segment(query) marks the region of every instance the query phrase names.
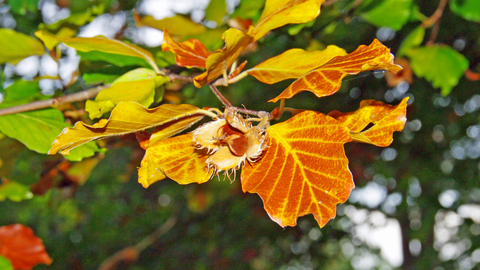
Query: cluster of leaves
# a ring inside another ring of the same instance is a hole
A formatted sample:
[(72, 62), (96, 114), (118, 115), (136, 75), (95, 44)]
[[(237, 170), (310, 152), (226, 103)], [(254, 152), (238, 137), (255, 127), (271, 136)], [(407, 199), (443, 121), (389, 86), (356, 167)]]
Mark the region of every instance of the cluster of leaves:
[[(146, 187), (167, 177), (181, 184), (204, 183), (223, 170), (229, 175), (242, 167), (241, 183), (243, 191), (259, 194), (270, 217), (282, 226), (295, 226), (298, 217), (312, 213), (321, 227), (334, 217), (336, 204), (345, 202), (354, 186), (343, 147), (346, 142), (355, 141), (384, 147), (391, 144), (393, 131), (403, 130), (407, 97), (394, 107), (372, 99), (363, 101), (357, 111), (349, 113), (332, 112), (327, 114), (283, 107), (286, 100), (303, 91), (310, 91), (318, 97), (330, 96), (340, 89), (343, 77), (381, 68), (397, 73), (400, 69), (394, 62), (389, 50), (376, 39), (368, 46), (361, 46), (349, 54), (339, 47), (329, 46), (322, 50), (291, 49), (250, 68), (245, 61), (237, 67), (238, 59), (249, 52), (270, 31), (287, 24), (299, 24), (289, 29), (292, 33), (310, 25), (320, 12), (321, 1), (267, 1), (263, 10), (252, 22), (239, 20), (239, 29), (218, 29), (215, 38), (210, 38), (214, 32), (179, 15), (161, 20), (134, 13), (137, 25), (153, 27), (164, 31), (163, 52), (153, 53), (136, 45), (116, 39), (101, 37), (85, 38), (75, 37), (76, 29), (103, 12), (102, 8), (93, 8), (42, 28), (34, 34), (41, 42), (34, 38), (9, 29), (0, 29), (0, 46), (9, 49), (0, 53), (1, 63), (16, 64), (25, 57), (44, 54), (46, 48), (53, 59), (60, 62), (63, 45), (76, 49), (83, 63), (99, 61), (123, 68), (123, 75), (106, 72), (105, 66), (76, 72), (61, 82), (67, 91), (76, 91), (79, 80), (89, 85), (104, 84), (95, 93), (95, 99), (82, 104), (92, 120), (109, 115), (95, 124), (78, 114), (77, 107), (57, 106), (53, 108), (21, 112), (0, 117), (0, 131), (7, 136), (16, 139), (32, 150), (43, 154), (62, 152), (69, 161), (81, 161), (64, 167), (62, 162), (49, 172), (79, 184), (83, 183), (101, 155), (91, 156), (106, 151), (91, 141), (134, 132), (146, 152), (139, 170), (139, 182)], [(356, 9), (357, 14), (372, 24), (399, 30), (409, 21), (422, 20), (422, 24), (413, 30), (403, 42), (396, 55), (409, 58), (396, 61), (406, 69), (399, 75), (404, 76), (411, 70), (419, 77), (424, 77), (442, 90), (442, 94), (448, 94), (468, 68), (468, 60), (449, 46), (435, 44), (430, 40), (423, 46), (425, 31), (435, 26), (439, 18), (424, 18), (413, 1), (393, 1), (363, 1)], [(266, 84), (274, 84), (287, 79), (296, 80), (279, 95), (269, 101), (282, 103), (271, 114), (234, 107), (220, 95), (216, 87), (235, 84), (249, 75)], [(168, 103), (184, 103), (169, 90), (182, 85), (184, 81), (191, 82), (196, 86), (209, 85), (227, 107), (224, 112), (213, 108), (200, 108), (187, 104), (176, 105)], [(38, 80), (50, 78), (42, 77), (34, 82), (17, 80), (6, 89), (1, 109), (38, 101), (49, 101), (40, 92)], [(13, 181), (5, 181), (0, 187), (0, 199), (24, 200), (42, 192)], [(478, 21), (472, 1), (450, 1), (450, 10), (469, 20)], [(189, 133), (172, 137), (201, 121), (206, 116), (214, 119)], [(293, 112), (294, 116), (288, 120), (270, 126), (270, 122), (279, 119), (284, 111)], [(182, 41), (187, 36), (203, 35), (208, 32), (210, 36)], [(208, 20), (223, 22), (218, 17), (207, 12)], [(235, 13), (245, 12), (244, 18), (248, 17), (242, 5)], [(71, 129), (68, 124), (81, 119)], [(223, 48), (216, 50), (223, 39)], [(164, 99), (167, 103), (156, 107)]]

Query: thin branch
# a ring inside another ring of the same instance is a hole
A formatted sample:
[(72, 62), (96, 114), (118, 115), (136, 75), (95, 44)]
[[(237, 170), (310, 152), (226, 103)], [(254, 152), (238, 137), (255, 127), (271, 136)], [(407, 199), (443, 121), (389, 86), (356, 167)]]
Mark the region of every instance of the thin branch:
[(172, 73), (169, 73), (165, 72), (167, 77), (169, 77), (170, 81), (178, 81), (193, 82), (193, 78), (188, 76), (184, 76)]
[(209, 85), (212, 91), (222, 103), (225, 107), (232, 107), (232, 105), (220, 92), (216, 87), (216, 86), (210, 83)]
[(132, 262), (137, 260), (140, 252), (141, 252), (149, 246), (156, 242), (159, 238), (173, 228), (176, 222), (176, 217), (170, 217), (166, 222), (162, 224), (159, 228), (149, 235), (147, 236), (134, 246), (129, 246), (115, 253), (111, 256), (102, 262), (102, 263), (98, 269), (101, 270), (111, 270), (115, 269), (118, 264), (122, 262)]
[(448, 1), (449, 0), (441, 0), (435, 12), (427, 19), (422, 22), (422, 27), (424, 28), (428, 28), (434, 25), (442, 16), (444, 10)]
[(37, 101), (30, 103), (12, 107), (0, 109), (0, 116), (29, 111), (47, 108), (53, 106), (61, 104), (74, 102), (81, 101), (94, 97), (102, 90), (111, 86), (107, 84), (72, 94), (64, 96), (54, 98), (46, 100)]

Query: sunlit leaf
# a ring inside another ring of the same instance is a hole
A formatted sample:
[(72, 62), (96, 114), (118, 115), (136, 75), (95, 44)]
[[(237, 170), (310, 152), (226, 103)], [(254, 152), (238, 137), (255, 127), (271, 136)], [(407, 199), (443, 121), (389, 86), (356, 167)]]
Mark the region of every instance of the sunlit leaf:
[(187, 67), (194, 67), (205, 68), (206, 60), (210, 53), (203, 44), (199, 41), (195, 39), (190, 39), (186, 41), (178, 43), (172, 40), (167, 30), (165, 28), (164, 35), (164, 40), (162, 46), (162, 50), (171, 52), (175, 54), (176, 64), (180, 66)]
[(48, 255), (43, 244), (43, 242), (40, 238), (36, 237), (31, 229), (21, 224), (14, 224), (0, 227), (0, 254), (10, 260), (14, 269), (22, 269), (29, 270), (39, 263), (49, 265), (52, 263), (52, 259)]
[(480, 6), (477, 0), (452, 0), (454, 1), (449, 1), (450, 3), (450, 9), (456, 14), (462, 17), (467, 20), (475, 22), (480, 22)]
[(247, 33), (254, 38), (253, 42), (264, 36), (269, 31), (287, 24), (295, 24), (308, 22), (316, 18), (320, 13), (320, 6), (325, 0), (267, 0), (262, 14), (255, 26), (251, 26)]
[(328, 62), (320, 67), (304, 75), (295, 81), (277, 97), (269, 101), (274, 103), (280, 99), (287, 99), (292, 97), (298, 93), (304, 91), (309, 91), (313, 93), (318, 97), (328, 96), (333, 94), (339, 90), (341, 85), (341, 80), (348, 75), (354, 75), (360, 72), (370, 70), (385, 69), (395, 73), (402, 69), (401, 67), (393, 64), (393, 56), (388, 48), (375, 39), (369, 46), (363, 45), (359, 46), (354, 52), (344, 56), (338, 56), (332, 59)]
[(411, 17), (411, 14), (413, 10), (413, 0), (382, 0), (380, 1), (363, 1), (361, 5), (358, 8), (361, 17), (370, 23), (378, 27), (389, 27), (395, 30), (399, 30), (408, 22)]
[[(359, 109), (353, 112), (347, 113), (343, 113), (335, 111), (328, 114), (341, 122), (350, 130), (353, 140), (360, 142), (367, 143), (382, 147), (389, 146), (393, 140), (393, 132), (403, 130), (406, 120), (406, 110), (408, 97), (402, 100), (401, 103), (396, 106), (392, 106), (375, 100), (365, 100), (361, 101)], [(365, 130), (369, 125), (373, 125)]]
[(287, 79), (295, 79), (300, 77), (306, 73), (325, 64), (333, 58), (337, 56), (342, 56), (347, 54), (344, 49), (338, 47), (330, 44), (324, 51), (306, 51), (302, 49), (291, 49), (277, 56), (270, 58), (251, 69), (247, 70), (248, 73), (264, 83), (272, 84)]
[(312, 213), (321, 228), (336, 215), (336, 205), (346, 201), (354, 185), (351, 174), (348, 168), (348, 160), (345, 155), (343, 145), (351, 140), (349, 131), (344, 125), (332, 118), (313, 111), (305, 111), (284, 122), (274, 125), (266, 130), (269, 137), (269, 145), (263, 158), (256, 163), (246, 163), (242, 171), (242, 188), (244, 192), (258, 193), (263, 201), (265, 209), (271, 218), (281, 226), (295, 226), (297, 218)]
[(162, 174), (183, 185), (193, 183), (204, 183), (210, 179), (214, 170), (207, 167), (206, 161), (208, 157), (205, 149), (201, 150), (195, 148), (192, 133), (182, 135), (159, 141), (149, 147), (146, 152), (141, 164), (139, 171), (139, 182), (146, 188), (152, 184), (162, 179)]
[(158, 20), (153, 17), (149, 15), (140, 18), (136, 17), (136, 22), (138, 26), (146, 26), (150, 27), (155, 28), (162, 31), (166, 29), (173, 35), (186, 36), (198, 34), (205, 32), (206, 28), (181, 15), (178, 14), (172, 17), (165, 18)]
[(113, 109), (109, 119), (103, 119), (93, 125), (88, 125), (82, 122), (77, 122), (73, 128), (65, 128), (53, 143), (48, 153), (53, 154), (60, 152), (63, 154), (67, 154), (74, 148), (91, 141), (108, 137), (122, 135), (147, 129), (153, 127), (166, 124), (184, 117), (194, 115), (200, 115), (204, 111), (192, 105), (184, 104), (180, 105), (166, 104), (160, 106), (152, 109), (147, 109), (138, 103), (132, 102), (121, 102)]
[(15, 182), (7, 181), (6, 183), (0, 184), (0, 201), (4, 201), (5, 199), (9, 199), (9, 200), (18, 202), (29, 199), (33, 198), (33, 195), (28, 186)]
[(408, 51), (408, 55), (410, 59), (411, 68), (418, 77), (425, 77), (427, 80), (432, 82), (433, 86), (441, 88), (442, 95), (448, 95), (457, 84), (469, 66), (469, 61), (461, 54), (449, 46), (443, 45), (434, 45), (415, 48)]
[(418, 46), (422, 43), (424, 38), (425, 32), (425, 28), (421, 27), (423, 26), (418, 26), (418, 27), (411, 31), (407, 37), (403, 40), (396, 54), (397, 57), (399, 57), (407, 54), (409, 50)]
[(119, 75), (110, 74), (94, 73), (87, 73), (83, 74), (83, 79), (86, 85), (99, 84), (105, 83), (103, 84), (111, 83), (116, 80), (119, 76)]
[(146, 68), (138, 68), (123, 75), (114, 81), (111, 87), (104, 89), (96, 96), (95, 101), (88, 102), (86, 106), (86, 111), (88, 112), (91, 119), (100, 117), (105, 113), (110, 111), (114, 108), (111, 106), (123, 101), (133, 101), (141, 104), (146, 107), (147, 107), (153, 103), (154, 99), (156, 83), (155, 81), (156, 75), (154, 71)]
[[(41, 153), (47, 153), (49, 150), (52, 143), (65, 126), (66, 126), (63, 115), (58, 109), (48, 108), (50, 109), (37, 110), (2, 116), (0, 118), (0, 131), (6, 135), (19, 141), (29, 148), (31, 150)], [(75, 150), (71, 155), (66, 158), (77, 161), (83, 159), (81, 158), (92, 156), (98, 149), (95, 143), (91, 143)]]
[(241, 51), (252, 42), (252, 37), (243, 33), (239, 30), (231, 28), (223, 34), (222, 38), (225, 42), (225, 46), (223, 48), (216, 51), (211, 54), (208, 57), (206, 61), (206, 71), (199, 75), (194, 78), (194, 83), (196, 87), (200, 87), (203, 85), (212, 81), (224, 73), (233, 63), (237, 58)]
[(161, 74), (161, 73), (156, 65), (152, 54), (148, 51), (136, 45), (114, 39), (110, 39), (102, 36), (98, 36), (90, 38), (79, 37), (65, 38), (59, 38), (41, 31), (38, 31), (34, 34), (50, 46), (55, 43), (55, 38), (66, 45), (84, 53), (91, 52), (100, 52), (110, 54), (120, 55), (134, 57), (142, 59), (148, 63), (156, 72), (157, 74)]
[(168, 138), (188, 128), (199, 121), (205, 116), (201, 115), (190, 115), (171, 122), (155, 128), (150, 137), (150, 144), (154, 144), (158, 141)]
[(34, 38), (30, 36), (15, 31), (11, 29), (5, 28), (0, 28), (0, 64), (8, 63), (13, 64), (17, 64), (21, 60), (27, 57), (35, 55), (42, 55), (45, 53), (45, 49), (41, 42)]
[(224, 0), (211, 0), (209, 4), (205, 10), (205, 19), (209, 21), (213, 21), (217, 23), (217, 25), (221, 24), (224, 21), (227, 14), (227, 10), (226, 1)]

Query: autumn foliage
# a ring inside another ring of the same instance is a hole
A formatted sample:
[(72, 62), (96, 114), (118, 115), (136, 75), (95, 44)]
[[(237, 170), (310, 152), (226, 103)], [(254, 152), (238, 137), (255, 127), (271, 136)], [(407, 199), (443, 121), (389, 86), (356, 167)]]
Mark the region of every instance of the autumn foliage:
[[(237, 171), (241, 169), (241, 184), (244, 192), (258, 193), (269, 216), (282, 227), (295, 226), (298, 217), (313, 214), (321, 228), (336, 215), (336, 205), (345, 202), (354, 186), (343, 144), (353, 141), (385, 147), (391, 144), (393, 132), (402, 130), (406, 120), (407, 97), (396, 107), (372, 100), (363, 101), (357, 111), (346, 113), (335, 111), (327, 115), (319, 112), (305, 111), (295, 114), (289, 120), (275, 124), (269, 123), (284, 114), (284, 101), (303, 91), (310, 91), (318, 97), (332, 95), (340, 89), (342, 78), (370, 70), (385, 69), (395, 73), (402, 69), (393, 63), (393, 54), (376, 39), (369, 45), (361, 46), (351, 53), (332, 45), (321, 51), (305, 51), (301, 49), (291, 49), (244, 71), (245, 63), (228, 74), (230, 67), (236, 63), (243, 50), (272, 30), (286, 24), (308, 22), (320, 14), (320, 0), (297, 0), (292, 1), (268, 1), (260, 19), (245, 32), (232, 28), (223, 33), (224, 48), (211, 52), (198, 40), (175, 41), (166, 28), (162, 50), (174, 53), (177, 66), (192, 68), (205, 68), (204, 72), (194, 77), (193, 82), (198, 88), (207, 83), (225, 105), (225, 109), (207, 108), (202, 109), (186, 104), (177, 105), (165, 104), (148, 110), (149, 102), (116, 101), (109, 105), (113, 108), (109, 120), (103, 119), (93, 126), (78, 121), (73, 128), (65, 128), (52, 145), (49, 154), (61, 153), (68, 154), (70, 150), (87, 142), (111, 136), (136, 132), (142, 148), (147, 150), (138, 170), (139, 182), (146, 188), (158, 181), (169, 178), (181, 184), (203, 183), (222, 173), (232, 181), (236, 178)], [(283, 103), (274, 113), (252, 111), (232, 106), (221, 94), (215, 86), (234, 83), (249, 75), (265, 83), (271, 84), (288, 79), (296, 79), (282, 93), (269, 101)], [(80, 43), (92, 50), (98, 48), (88, 40), (81, 42), (81, 38), (58, 40), (77, 49)], [(129, 44), (124, 54), (135, 55), (151, 64), (149, 55)], [(176, 135), (206, 117), (213, 119), (184, 135)], [(161, 71), (144, 79), (154, 84), (166, 75)], [(109, 49), (119, 45), (116, 41), (111, 43)], [(110, 41), (101, 39), (103, 45), (107, 45)], [(42, 38), (46, 34), (36, 34)]]

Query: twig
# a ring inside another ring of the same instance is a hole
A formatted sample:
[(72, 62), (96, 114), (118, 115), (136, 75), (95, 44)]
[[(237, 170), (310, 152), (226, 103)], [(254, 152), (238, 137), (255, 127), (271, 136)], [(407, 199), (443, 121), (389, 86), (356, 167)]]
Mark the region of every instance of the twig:
[(172, 81), (180, 81), (193, 82), (193, 78), (188, 76), (184, 76), (172, 73), (167, 73), (166, 71), (166, 76), (168, 76), (171, 82)]
[(431, 33), (429, 40), (428, 39), (427, 44), (432, 44), (434, 43), (438, 33), (439, 27), (440, 19), (442, 16), (448, 0), (441, 0), (437, 8), (433, 14), (428, 18), (422, 22), (422, 27), (425, 29), (434, 26)]
[(216, 87), (216, 86), (211, 83), (209, 85), (212, 91), (222, 103), (225, 107), (232, 107), (232, 105), (220, 92)]
[(176, 217), (170, 217), (166, 222), (162, 224), (159, 228), (149, 235), (147, 236), (134, 246), (130, 246), (123, 249), (115, 253), (111, 256), (102, 262), (102, 263), (98, 269), (101, 270), (112, 270), (116, 268), (117, 264), (123, 261), (132, 262), (137, 260), (140, 252), (141, 252), (156, 241), (163, 235), (173, 228), (176, 222)]
[(53, 106), (61, 104), (74, 102), (81, 101), (94, 97), (102, 90), (111, 86), (107, 84), (72, 94), (64, 96), (54, 98), (46, 100), (37, 101), (30, 103), (12, 107), (0, 109), (0, 116), (17, 113), (47, 108)]

